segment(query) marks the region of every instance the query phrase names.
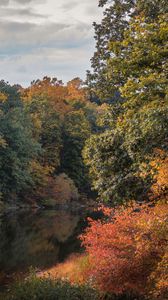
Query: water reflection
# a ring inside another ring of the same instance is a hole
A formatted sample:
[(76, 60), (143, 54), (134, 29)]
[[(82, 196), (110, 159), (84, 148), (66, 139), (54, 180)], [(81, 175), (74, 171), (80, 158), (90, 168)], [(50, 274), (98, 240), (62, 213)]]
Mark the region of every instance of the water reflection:
[(31, 266), (42, 269), (47, 267), (47, 268), (66, 258), (71, 253), (79, 250), (79, 242), (77, 237), (86, 225), (86, 218), (87, 213), (83, 214), (80, 212), (74, 212), (59, 210), (41, 210), (34, 212), (24, 212), (3, 214), (0, 219), (0, 270), (6, 273), (25, 270)]

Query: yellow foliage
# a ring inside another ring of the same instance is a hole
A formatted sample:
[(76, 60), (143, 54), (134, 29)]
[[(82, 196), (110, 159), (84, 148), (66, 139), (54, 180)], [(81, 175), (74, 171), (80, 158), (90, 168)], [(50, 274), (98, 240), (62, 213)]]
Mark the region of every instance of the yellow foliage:
[(1, 92), (0, 93), (0, 103), (2, 103), (6, 101), (7, 100), (7, 96)]
[(152, 290), (150, 294), (151, 294), (153, 300), (155, 299), (160, 300), (167, 299), (166, 297), (168, 294), (168, 248), (166, 252), (165, 250), (165, 254), (162, 259), (158, 265), (156, 269), (151, 275), (149, 279), (150, 284), (153, 286)]
[(153, 168), (157, 171), (154, 175), (155, 182), (152, 187), (151, 189), (153, 194), (158, 198), (158, 197), (163, 198), (163, 196), (165, 200), (168, 200), (168, 192), (167, 194), (168, 188), (168, 158), (167, 156), (162, 150), (158, 149), (156, 150), (155, 151), (157, 156), (155, 160), (151, 164)]
[(30, 164), (30, 171), (32, 175), (33, 179), (34, 182), (38, 185), (42, 186), (46, 186), (48, 182), (48, 176), (52, 173), (53, 169), (53, 168), (47, 165), (43, 166), (37, 161), (36, 160), (32, 160)]

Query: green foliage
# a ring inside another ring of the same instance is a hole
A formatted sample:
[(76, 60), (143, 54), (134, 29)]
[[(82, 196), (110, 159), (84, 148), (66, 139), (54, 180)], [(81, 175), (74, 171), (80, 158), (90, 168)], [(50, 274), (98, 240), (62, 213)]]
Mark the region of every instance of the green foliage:
[(61, 122), (58, 114), (54, 112), (51, 112), (46, 114), (46, 115), (42, 121), (42, 131), (40, 137), (40, 144), (41, 144), (44, 151), (43, 155), (42, 160), (46, 164), (52, 167), (54, 171), (59, 167), (60, 163), (60, 153), (62, 146), (61, 126)]
[(125, 147), (123, 145), (123, 140), (122, 136), (117, 133), (113, 134), (109, 131), (102, 134), (93, 136), (88, 140), (85, 148), (83, 154), (86, 162), (90, 168), (90, 175), (93, 180), (93, 185), (100, 195), (102, 200), (107, 201), (111, 200), (115, 204), (131, 198), (132, 199), (136, 196), (141, 195), (142, 191), (142, 182), (133, 173), (132, 164), (133, 162)]
[(87, 99), (87, 94), (86, 87), (83, 87), (83, 82), (78, 78), (71, 80), (66, 86), (60, 81), (55, 78), (44, 77), (43, 80), (37, 80), (32, 82), (30, 88), (24, 89), (17, 85), (11, 86), (3, 81), (0, 81), (0, 171), (0, 192), (7, 198), (11, 197), (15, 198), (30, 191), (30, 186), (32, 195), (39, 197), (41, 193), (45, 193), (51, 181), (54, 186), (54, 177), (64, 172), (73, 180), (78, 188), (85, 190), (90, 188), (88, 181), (88, 173), (81, 154), (85, 141), (96, 128), (96, 105), (90, 103)]
[(21, 87), (19, 85), (15, 85), (11, 86), (8, 82), (6, 82), (3, 80), (1, 80), (0, 83), (0, 91), (1, 95), (4, 95), (8, 101), (2, 100), (4, 101), (0, 101), (1, 102), (3, 102), (3, 111), (6, 112), (11, 109), (17, 107), (23, 107), (23, 105), (21, 101), (20, 100), (20, 91)]
[(166, 44), (168, 31), (167, 22), (167, 15), (162, 15), (159, 20), (149, 21), (146, 22), (144, 17), (133, 18), (129, 25), (129, 29), (125, 32), (123, 41), (111, 42), (109, 46), (112, 55), (107, 61), (106, 73), (113, 84), (114, 89), (119, 88), (124, 102), (108, 108), (107, 112), (101, 120), (104, 132), (93, 136), (86, 144), (84, 152), (84, 157), (87, 164), (90, 168), (90, 172), (93, 179), (94, 188), (98, 190), (99, 194), (105, 201), (110, 199), (115, 203), (122, 200), (139, 199), (144, 199), (153, 181), (153, 176), (151, 176), (151, 166), (150, 162), (155, 159), (155, 149), (159, 148), (167, 153), (168, 125), (167, 73), (167, 63), (166, 58), (168, 53)]
[(30, 278), (24, 281), (17, 284), (9, 291), (8, 295), (3, 295), (3, 300), (27, 300), (31, 299), (42, 300), (64, 300), (68, 299), (69, 300), (88, 300), (92, 299), (95, 300), (99, 299), (98, 293), (92, 288), (88, 286), (82, 286), (72, 285), (68, 282), (64, 281), (56, 281), (49, 279), (42, 279), (38, 278), (34, 275), (33, 274)]
[(32, 179), (29, 168), (30, 163), (32, 158), (37, 156), (40, 150), (39, 144), (34, 140), (32, 132), (32, 125), (28, 115), (25, 111), (21, 101), (19, 95), (18, 91), (16, 87), (12, 87), (2, 81), (0, 85), (0, 89), (6, 96), (6, 100), (0, 103), (0, 134), (1, 138), (0, 155), (0, 191), (5, 199), (10, 196), (15, 196), (19, 193), (24, 189), (26, 189), (32, 185)]
[(92, 72), (88, 71), (87, 78), (87, 82), (90, 89), (91, 97), (93, 98), (95, 94), (100, 98), (102, 102), (112, 100), (115, 92), (119, 90), (115, 85), (118, 81), (117, 76), (113, 72), (113, 77), (109, 76), (106, 71), (108, 64), (108, 59), (114, 55), (109, 48), (109, 43), (118, 41), (120, 43), (123, 39), (125, 30), (129, 29), (130, 25), (129, 22), (129, 18), (133, 17), (137, 17), (143, 15), (147, 21), (159, 19), (159, 15), (168, 12), (167, 0), (113, 0), (100, 0), (98, 5), (104, 7), (104, 14), (101, 23), (94, 23), (96, 46), (96, 50), (91, 60)]
[[(37, 82), (33, 88), (36, 90), (31, 91), (31, 87), (30, 89), (29, 94), (23, 97), (24, 103), (27, 110), (33, 122), (34, 136), (35, 138), (41, 145), (43, 152), (41, 156), (38, 160), (42, 166), (48, 167), (52, 167), (52, 171), (55, 172), (60, 164), (60, 151), (62, 146), (61, 131), (61, 123), (59, 113), (56, 112), (51, 103), (51, 100), (47, 92), (47, 85), (46, 87), (46, 91), (43, 90), (43, 86), (39, 86)], [(49, 81), (49, 87), (53, 87), (51, 80), (51, 84)], [(41, 84), (42, 85), (43, 81)]]
[(62, 151), (61, 163), (61, 167), (62, 171), (66, 173), (69, 177), (73, 179), (77, 186), (80, 188), (86, 189), (88, 184), (87, 180), (88, 174), (87, 169), (84, 164), (82, 156), (82, 150), (86, 139), (90, 136), (91, 132), (91, 127), (90, 123), (87, 118), (87, 117), (82, 109), (78, 109), (80, 110), (73, 111), (69, 113), (65, 116), (63, 127), (63, 139), (64, 143)]

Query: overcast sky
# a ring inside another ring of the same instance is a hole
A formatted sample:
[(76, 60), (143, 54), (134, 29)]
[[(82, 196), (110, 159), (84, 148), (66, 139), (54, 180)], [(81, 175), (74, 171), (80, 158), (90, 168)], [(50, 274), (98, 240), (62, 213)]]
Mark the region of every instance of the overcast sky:
[(95, 42), (93, 37), (94, 33), (92, 26), (93, 21), (97, 21), (101, 19), (101, 10), (98, 6), (98, 0), (6, 0), (0, 0), (0, 78), (10, 82), (11, 84), (18, 83), (27, 86), (34, 79), (41, 78), (46, 75), (61, 79), (65, 82), (77, 76), (85, 79), (85, 72), (90, 66), (90, 59), (94, 51)]

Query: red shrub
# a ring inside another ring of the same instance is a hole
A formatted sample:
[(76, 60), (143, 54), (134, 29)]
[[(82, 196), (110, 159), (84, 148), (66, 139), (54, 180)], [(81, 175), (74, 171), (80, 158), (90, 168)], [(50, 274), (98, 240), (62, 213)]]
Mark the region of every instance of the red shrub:
[(110, 292), (117, 294), (127, 293), (140, 294), (145, 294), (149, 289), (155, 289), (155, 282), (158, 280), (153, 281), (151, 286), (150, 276), (155, 270), (165, 254), (166, 248), (166, 235), (167, 231), (166, 216), (167, 205), (159, 205), (154, 207), (142, 206), (137, 206), (135, 205), (126, 209), (122, 208), (116, 210), (115, 212), (111, 211), (111, 221), (110, 218), (108, 209), (108, 221), (96, 221), (90, 220), (90, 226), (81, 237), (82, 240), (88, 254), (90, 267), (87, 275), (90, 279), (100, 290)]

